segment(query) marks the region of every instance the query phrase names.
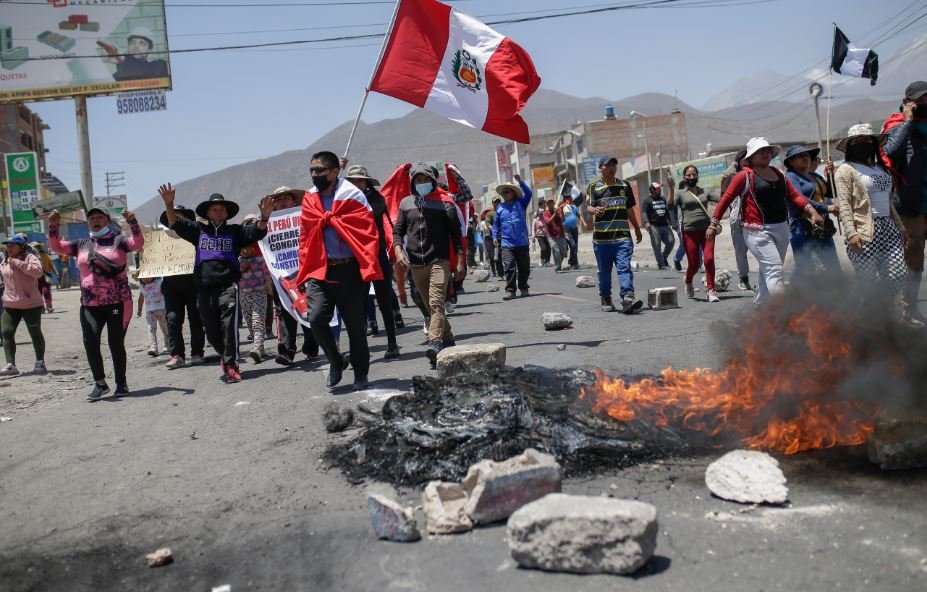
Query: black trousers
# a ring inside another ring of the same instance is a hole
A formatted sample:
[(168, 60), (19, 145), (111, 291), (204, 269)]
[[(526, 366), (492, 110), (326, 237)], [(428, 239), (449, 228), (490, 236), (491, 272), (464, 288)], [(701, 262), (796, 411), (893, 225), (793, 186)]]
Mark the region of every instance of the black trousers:
[(568, 264), (577, 268), (579, 264), (578, 259), (578, 249), (579, 231), (577, 226), (572, 228), (565, 228), (566, 237), (569, 244), (569, 257)]
[(239, 289), (237, 283), (211, 286), (200, 286), (198, 290), (198, 304), (208, 342), (217, 352), (221, 357), (225, 365), (237, 366), (239, 354), (239, 334), (238, 329), (239, 307)]
[(126, 385), (127, 358), (124, 342), (127, 327), (125, 303), (100, 306), (80, 306), (80, 321), (86, 355), (95, 381), (105, 381), (105, 372), (101, 350), (101, 339), (102, 331), (106, 328), (110, 352), (113, 361), (115, 381), (117, 385)]
[(309, 319), (315, 339), (328, 358), (330, 364), (341, 364), (342, 360), (329, 326), (337, 306), (346, 327), (349, 339), (350, 359), (356, 377), (366, 377), (369, 369), (369, 350), (366, 335), (366, 297), (369, 290), (369, 284), (361, 279), (358, 262), (354, 262), (328, 266), (326, 277), (324, 281), (312, 279), (307, 283), (306, 294), (310, 310)]
[[(379, 261), (383, 274), (383, 280), (373, 280), (376, 303), (380, 310), (387, 336), (387, 340), (388, 344), (392, 345), (397, 343), (396, 338), (395, 318), (398, 307), (398, 299), (395, 294), (392, 287), (392, 267), (385, 250), (381, 250), (380, 254)], [(375, 323), (375, 316), (367, 319)]]
[(516, 289), (516, 273), (517, 275), (517, 287), (521, 290), (526, 290), (529, 288), (528, 283), (528, 279), (530, 272), (530, 259), (529, 246), (523, 246), (510, 248), (502, 247), (501, 251), (506, 284), (506, 291), (515, 293)]
[(189, 323), (191, 340), (190, 354), (196, 356), (204, 356), (205, 337), (202, 321), (199, 314), (197, 303), (197, 292), (194, 280), (192, 275), (166, 276), (163, 281), (161, 291), (164, 296), (168, 331), (169, 346), (171, 356), (185, 357), (185, 344), (183, 336), (183, 325), (186, 317)]
[(294, 359), (296, 352), (296, 342), (298, 326), (301, 326), (304, 339), (302, 349), (302, 353), (306, 355), (317, 354), (319, 347), (311, 329), (302, 325), (287, 311), (283, 307), (275, 287), (273, 303), (277, 317), (279, 321), (277, 327), (277, 348), (278, 354), (286, 355), (290, 360)]

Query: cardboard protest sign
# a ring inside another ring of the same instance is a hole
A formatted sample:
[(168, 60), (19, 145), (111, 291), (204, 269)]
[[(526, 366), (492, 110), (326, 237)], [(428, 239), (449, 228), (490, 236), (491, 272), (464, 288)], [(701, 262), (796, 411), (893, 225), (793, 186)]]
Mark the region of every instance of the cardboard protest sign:
[[(305, 293), (292, 284), (292, 280), (297, 277), (299, 264), (300, 206), (273, 213), (268, 222), (268, 231), (266, 236), (258, 243), (267, 268), (272, 278), (283, 308), (304, 326), (310, 327), (307, 317), (309, 311)], [(330, 325), (338, 326), (341, 320), (336, 310)]]
[(195, 247), (190, 243), (178, 237), (173, 231), (167, 230), (144, 232), (145, 242), (140, 255), (139, 278), (160, 277), (189, 274), (193, 273), (195, 254)]

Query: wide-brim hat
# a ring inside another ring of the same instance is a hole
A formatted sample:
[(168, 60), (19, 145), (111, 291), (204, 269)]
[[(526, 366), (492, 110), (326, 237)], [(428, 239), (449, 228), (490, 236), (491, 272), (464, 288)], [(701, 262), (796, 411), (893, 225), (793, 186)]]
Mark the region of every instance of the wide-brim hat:
[(846, 152), (847, 146), (850, 140), (863, 137), (870, 137), (876, 140), (880, 145), (887, 140), (887, 134), (875, 133), (872, 128), (871, 124), (867, 123), (853, 125), (849, 128), (847, 136), (839, 141), (836, 146), (836, 149), (842, 152)]
[(773, 145), (764, 137), (754, 137), (749, 140), (746, 145), (746, 155), (744, 156), (744, 160), (748, 159), (758, 151), (764, 148), (772, 148), (773, 152), (773, 159), (781, 152), (781, 147), (777, 145)]
[(375, 178), (370, 176), (366, 167), (359, 165), (353, 165), (347, 169), (346, 173), (344, 176), (345, 179), (359, 179), (366, 180), (372, 186), (380, 186), (380, 182)]
[(812, 159), (820, 154), (820, 148), (814, 147), (808, 147), (801, 145), (793, 145), (788, 148), (783, 162), (786, 163), (792, 158), (802, 154), (809, 154)]
[(516, 192), (516, 196), (520, 199), (523, 195), (523, 191), (519, 185), (515, 183), (510, 182), (506, 182), (497, 185), (495, 189), (499, 196), (502, 196), (505, 189), (512, 189)]
[[(182, 205), (176, 204), (175, 203), (174, 210), (176, 214), (182, 216), (191, 220), (195, 220), (196, 214), (194, 211)], [(167, 214), (165, 210), (159, 217), (159, 221), (162, 226), (168, 227)]]
[(277, 188), (271, 195), (275, 199), (286, 195), (290, 195), (295, 199), (297, 203), (301, 204), (303, 198), (306, 192), (306, 189), (295, 189), (285, 185)]
[(226, 209), (228, 214), (227, 219), (232, 219), (237, 215), (240, 209), (238, 204), (232, 201), (225, 199), (223, 195), (218, 193), (214, 193), (207, 200), (200, 203), (195, 210), (196, 215), (203, 218), (208, 218), (207, 214), (208, 210), (211, 205), (223, 205)]

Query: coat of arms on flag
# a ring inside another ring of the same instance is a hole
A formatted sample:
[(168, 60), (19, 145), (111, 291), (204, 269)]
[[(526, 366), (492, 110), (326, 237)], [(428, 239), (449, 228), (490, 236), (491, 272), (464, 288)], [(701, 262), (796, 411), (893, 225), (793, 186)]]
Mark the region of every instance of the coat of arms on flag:
[(463, 49), (458, 49), (455, 54), (452, 64), (453, 74), (457, 81), (459, 86), (475, 92), (481, 90), (483, 82), (479, 65), (467, 50)]

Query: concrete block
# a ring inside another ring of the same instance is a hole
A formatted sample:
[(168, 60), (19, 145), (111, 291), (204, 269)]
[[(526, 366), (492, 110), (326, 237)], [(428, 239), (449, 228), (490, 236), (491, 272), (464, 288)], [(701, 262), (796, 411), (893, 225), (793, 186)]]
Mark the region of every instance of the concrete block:
[(419, 540), (421, 536), (411, 509), (404, 508), (396, 502), (378, 494), (369, 494), (367, 500), (373, 528), (378, 538), (398, 542), (413, 542)]
[(653, 310), (660, 310), (678, 308), (678, 293), (676, 287), (665, 287), (652, 289), (648, 291), (648, 306)]
[(706, 485), (713, 494), (723, 499), (743, 503), (755, 504), (759, 503), (782, 504), (788, 500), (788, 490), (785, 477), (774, 458), (763, 452), (747, 450), (733, 450), (708, 466), (705, 475)]
[(5, 70), (12, 70), (22, 65), (29, 56), (28, 48), (23, 46), (0, 52), (0, 63)]
[(471, 466), (462, 484), (468, 495), (466, 508), (467, 514), (475, 524), (487, 524), (507, 519), (516, 509), (547, 494), (561, 491), (561, 474), (560, 467), (553, 456), (529, 448), (522, 454), (501, 462), (484, 460)]
[(507, 525), (507, 539), (512, 556), (521, 567), (582, 574), (605, 573), (625, 575), (633, 573), (646, 564), (655, 551), (658, 528), (656, 507), (648, 503), (600, 497), (569, 495), (554, 493), (526, 505), (511, 515)]
[(505, 366), (506, 356), (506, 348), (504, 343), (489, 343), (491, 344), (462, 345), (445, 348), (437, 355), (437, 370), (439, 376), (444, 377), (471, 370), (494, 371), (500, 370)]
[(61, 30), (65, 30), (72, 31), (77, 30), (79, 26), (78, 23), (67, 21), (61, 21), (57, 27)]
[(473, 528), (473, 524), (466, 512), (466, 506), (468, 497), (466, 492), (460, 484), (432, 481), (426, 486), (422, 496), (422, 505), (426, 520), (426, 530), (431, 534), (449, 534), (469, 531)]
[(98, 32), (100, 29), (100, 22), (89, 22), (80, 24), (80, 31)]
[(915, 419), (897, 420), (877, 423), (874, 430), (868, 438), (868, 453), (870, 461), (878, 465), (885, 470), (912, 469), (927, 467), (927, 418), (913, 418)]

